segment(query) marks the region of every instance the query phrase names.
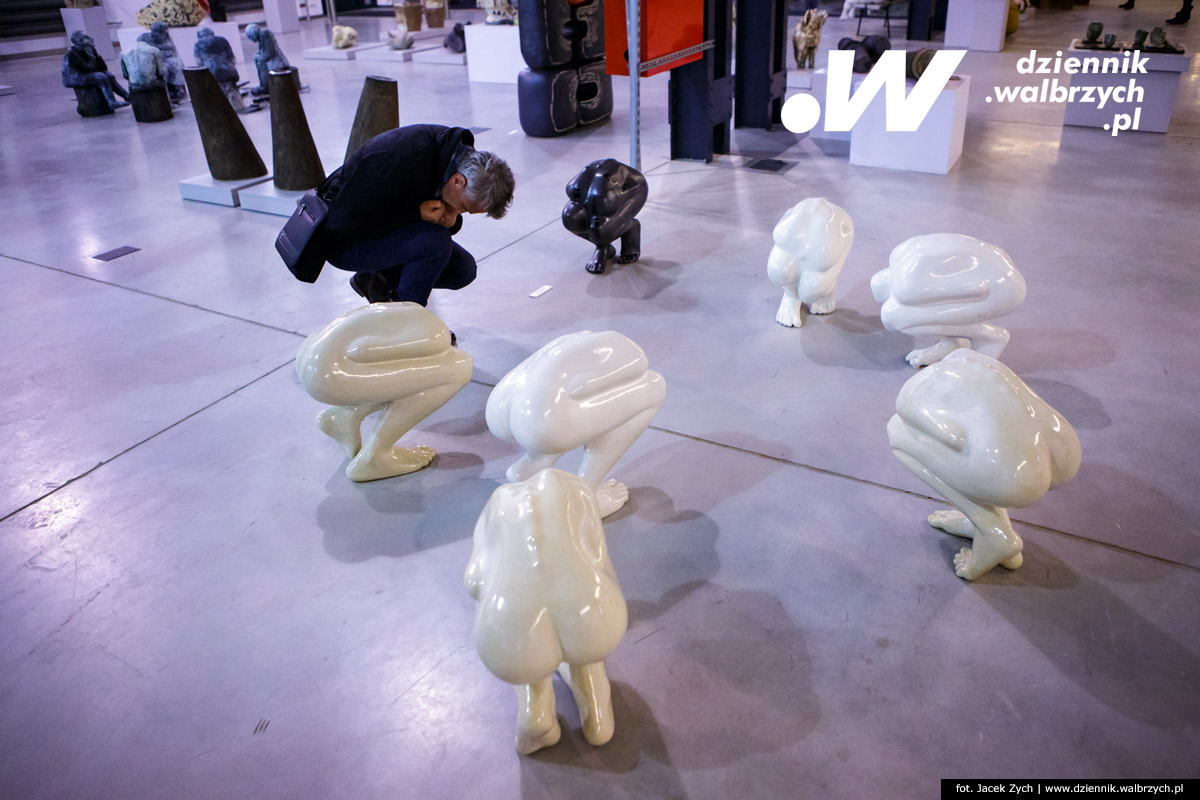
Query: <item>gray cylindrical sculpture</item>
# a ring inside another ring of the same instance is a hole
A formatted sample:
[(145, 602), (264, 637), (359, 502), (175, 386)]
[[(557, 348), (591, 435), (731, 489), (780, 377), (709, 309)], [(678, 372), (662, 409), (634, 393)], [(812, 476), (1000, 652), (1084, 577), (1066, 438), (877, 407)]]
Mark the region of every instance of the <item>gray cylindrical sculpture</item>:
[(399, 127), (398, 88), (395, 79), (379, 76), (368, 76), (365, 80), (344, 158), (346, 162), (367, 141), (377, 135)]
[(281, 71), (271, 71), (269, 78), (271, 120), (273, 151), (274, 184), (278, 189), (286, 191), (304, 191), (315, 188), (324, 180), (325, 174), (306, 117), (299, 95), (294, 67)]
[(191, 67), (183, 70), (211, 175), (215, 180), (243, 180), (267, 175), (268, 171), (249, 136), (211, 72), (206, 67)]

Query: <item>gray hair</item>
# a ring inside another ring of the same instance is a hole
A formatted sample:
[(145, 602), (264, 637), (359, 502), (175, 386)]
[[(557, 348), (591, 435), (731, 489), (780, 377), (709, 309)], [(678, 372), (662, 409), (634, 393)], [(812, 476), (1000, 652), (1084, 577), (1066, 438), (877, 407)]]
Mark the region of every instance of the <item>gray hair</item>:
[(461, 157), (456, 170), (466, 178), (465, 196), (469, 199), (485, 206), (487, 215), (496, 219), (503, 217), (512, 201), (515, 185), (515, 180), (511, 170), (505, 161), (493, 153), (466, 148)]

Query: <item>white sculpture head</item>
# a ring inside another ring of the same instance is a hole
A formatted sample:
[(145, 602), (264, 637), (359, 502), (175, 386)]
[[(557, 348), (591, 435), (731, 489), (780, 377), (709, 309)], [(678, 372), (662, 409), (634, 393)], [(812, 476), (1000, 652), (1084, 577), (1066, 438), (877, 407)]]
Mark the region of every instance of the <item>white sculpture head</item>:
[(1081, 464), (1081, 448), (1077, 434), (1065, 418), (1042, 399), (1004, 364), (971, 350), (957, 349), (940, 361), (910, 378), (900, 391), (896, 404), (897, 413), (888, 423), (888, 435), (894, 452), (906, 454), (958, 493), (975, 502), (1003, 508), (1022, 507), (1037, 501), (1050, 489), (1073, 479)]
[(1017, 309), (1026, 297), (1026, 284), (1007, 253), (995, 245), (961, 234), (942, 233), (913, 237), (896, 247), (891, 254), (888, 267), (872, 276), (871, 287), (875, 299), (882, 304), (881, 319), (887, 329), (914, 335), (930, 335), (943, 337), (939, 344), (911, 352), (907, 358), (913, 366), (923, 366), (935, 362), (953, 349), (968, 345), (993, 358), (998, 358), (1009, 340), (1008, 330), (985, 323)]

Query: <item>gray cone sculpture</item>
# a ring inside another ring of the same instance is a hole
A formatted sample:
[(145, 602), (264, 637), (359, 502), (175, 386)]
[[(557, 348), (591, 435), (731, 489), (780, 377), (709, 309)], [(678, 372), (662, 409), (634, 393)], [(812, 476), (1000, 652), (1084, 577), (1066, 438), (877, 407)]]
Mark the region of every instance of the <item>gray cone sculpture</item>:
[(286, 191), (304, 191), (315, 188), (326, 178), (307, 120), (300, 98), (294, 68), (282, 71), (271, 71), (269, 78), (271, 123), (273, 151), (274, 184), (278, 189)]
[(368, 140), (382, 133), (399, 127), (398, 87), (395, 79), (379, 76), (368, 76), (365, 80), (346, 151), (344, 161), (348, 161), (353, 154)]
[(183, 69), (211, 176), (217, 180), (243, 180), (268, 175), (268, 170), (233, 108), (211, 72), (206, 67), (192, 67)]

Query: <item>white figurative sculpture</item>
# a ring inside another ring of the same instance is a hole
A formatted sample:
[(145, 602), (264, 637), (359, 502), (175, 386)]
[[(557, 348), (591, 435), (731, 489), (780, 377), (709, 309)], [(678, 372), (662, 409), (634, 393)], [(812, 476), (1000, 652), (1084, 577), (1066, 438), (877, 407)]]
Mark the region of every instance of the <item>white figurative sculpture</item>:
[(801, 303), (807, 303), (812, 314), (828, 314), (835, 310), (836, 281), (854, 241), (853, 222), (846, 211), (823, 198), (807, 198), (787, 211), (774, 228), (773, 237), (775, 243), (768, 260), (768, 277), (783, 290), (783, 297), (775, 320), (783, 326), (802, 327)]
[[(410, 473), (429, 465), (435, 454), (431, 448), (422, 446), (406, 448), (394, 446), (398, 439), (453, 397), (470, 380), (473, 364), (471, 356), (451, 346), (450, 332), (436, 315), (416, 303), (374, 303), (343, 315), (306, 339), (299, 349), (296, 366), (303, 387), (315, 399), (330, 406), (318, 415), (318, 428), (340, 444), (350, 461), (345, 473), (353, 481), (369, 481)], [(382, 410), (380, 420), (364, 446), (360, 429), (365, 416)]]
[(602, 518), (620, 509), (628, 499), (628, 487), (613, 480), (601, 481), (649, 424), (665, 397), (666, 384), (661, 375), (648, 369), (648, 358), (638, 345), (615, 331), (599, 332), (584, 331), (559, 337), (540, 349), (506, 375), (493, 390), (486, 405), (486, 421), (491, 432), (499, 438), (519, 444), (527, 452), (507, 470), (508, 481), (524, 481), (547, 467), (552, 467), (563, 454), (581, 447), (585, 448), (578, 474), (596, 493)]
[(1072, 426), (1003, 364), (973, 350), (957, 349), (939, 362), (909, 379), (897, 397), (897, 413), (888, 421), (887, 432), (894, 455), (907, 468), (959, 509), (938, 511), (928, 517), (929, 524), (953, 535), (973, 539), (972, 547), (961, 550), (954, 558), (956, 575), (969, 580), (977, 579), (998, 564), (1014, 570), (1022, 564), (1022, 539), (1013, 529), (1006, 509), (1031, 505), (1050, 489), (1072, 480), (1081, 465), (1081, 446)]
[(560, 739), (552, 681), (554, 672), (565, 664), (560, 673), (570, 686), (578, 708), (586, 741), (597, 746), (607, 743), (615, 732), (610, 687), (603, 661), (616, 648), (627, 628), (627, 608), (609, 558), (600, 515), (592, 488), (580, 477), (555, 469), (545, 469), (523, 482), (503, 485), (493, 493), (475, 526), (473, 552), (465, 576), (466, 589), (478, 602), (474, 631), (477, 650), (485, 666), (501, 680), (516, 685), (518, 700), (517, 750), (524, 755), (554, 744)]
[(890, 255), (888, 267), (872, 276), (871, 287), (875, 299), (882, 304), (881, 319), (887, 329), (915, 336), (928, 335), (940, 337), (940, 341), (931, 346), (911, 351), (905, 358), (911, 366), (918, 367), (936, 363), (955, 349), (969, 347), (993, 358), (999, 358), (1010, 338), (1008, 330), (986, 322), (1011, 312), (1020, 306), (1026, 295), (1025, 281), (1005, 251), (981, 240), (960, 234), (942, 233), (914, 237), (897, 246)]

